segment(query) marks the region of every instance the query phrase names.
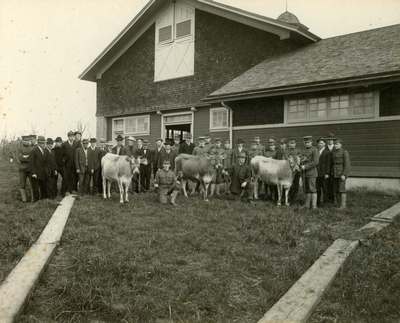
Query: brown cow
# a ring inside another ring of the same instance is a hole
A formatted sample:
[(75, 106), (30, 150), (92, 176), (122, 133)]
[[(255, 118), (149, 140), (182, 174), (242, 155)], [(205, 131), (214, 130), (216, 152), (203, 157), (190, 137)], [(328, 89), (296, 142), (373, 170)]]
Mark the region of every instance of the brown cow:
[(116, 181), (118, 184), (120, 195), (120, 203), (128, 202), (128, 190), (132, 180), (133, 174), (139, 174), (140, 159), (126, 156), (122, 156), (110, 153), (108, 153), (102, 158), (101, 162), (103, 183), (103, 195), (104, 199), (111, 198), (111, 181)]
[(294, 160), (293, 156), (289, 156), (287, 160), (277, 160), (270, 158), (262, 156), (257, 156), (252, 158), (250, 163), (252, 171), (254, 178), (254, 195), (255, 199), (258, 199), (258, 180), (261, 179), (261, 181), (267, 184), (273, 184), (277, 185), (278, 192), (278, 196), (277, 205), (281, 206), (282, 191), (284, 188), (285, 192), (285, 205), (289, 206), (288, 198), (288, 194), (293, 181), (295, 171), (298, 171), (297, 167), (298, 161)]
[(181, 154), (176, 157), (175, 162), (175, 170), (177, 177), (181, 179), (182, 188), (184, 193), (185, 197), (188, 197), (186, 190), (186, 184), (189, 179), (197, 183), (196, 185), (201, 187), (203, 192), (204, 200), (208, 202), (208, 189), (210, 184), (215, 177), (215, 168), (211, 164), (210, 160), (205, 157), (201, 156), (197, 156), (186, 154)]

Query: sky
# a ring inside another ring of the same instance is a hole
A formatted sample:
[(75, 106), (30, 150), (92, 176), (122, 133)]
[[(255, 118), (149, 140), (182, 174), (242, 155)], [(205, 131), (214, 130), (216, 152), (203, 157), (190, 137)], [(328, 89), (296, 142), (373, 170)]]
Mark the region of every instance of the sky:
[[(34, 133), (48, 137), (65, 136), (68, 130), (77, 128), (79, 122), (86, 126), (84, 137), (95, 136), (96, 83), (79, 80), (78, 76), (135, 16), (148, 0), (0, 0), (0, 137), (16, 137), (21, 135)], [(287, 0), (288, 10), (297, 15), (301, 22), (309, 27), (310, 31), (324, 38), (400, 23), (400, 0)], [(275, 18), (285, 10), (286, 0), (218, 0), (221, 2), (270, 17)]]

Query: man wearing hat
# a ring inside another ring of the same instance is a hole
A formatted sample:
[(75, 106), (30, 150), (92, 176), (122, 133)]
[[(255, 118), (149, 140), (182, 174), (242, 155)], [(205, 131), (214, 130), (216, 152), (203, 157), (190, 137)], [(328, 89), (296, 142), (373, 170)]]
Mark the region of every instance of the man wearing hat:
[(63, 151), (62, 146), (63, 142), (61, 137), (57, 137), (55, 140), (55, 144), (52, 150), (53, 150), (54, 155), (57, 168), (56, 190), (56, 197), (58, 193), (57, 185), (58, 179), (59, 177), (61, 180), (61, 191), (65, 191), (65, 185), (63, 167)]
[(117, 143), (112, 149), (112, 153), (118, 155), (127, 155), (127, 153), (125, 148), (123, 144), (124, 138), (120, 135), (118, 135), (115, 139)]
[(317, 209), (317, 198), (316, 179), (318, 175), (318, 171), (317, 168), (319, 160), (319, 156), (318, 151), (313, 145), (312, 136), (304, 136), (303, 139), (305, 148), (303, 152), (301, 167), (303, 174), (305, 194), (306, 194), (305, 208)]
[(79, 193), (82, 195), (88, 193), (89, 189), (89, 174), (88, 151), (88, 147), (89, 143), (88, 139), (84, 139), (83, 141), (82, 139), (82, 147), (79, 147), (76, 151), (75, 160), (76, 172), (78, 175), (78, 181)]
[(276, 140), (272, 137), (268, 139), (268, 146), (265, 152), (264, 156), (268, 158), (271, 158), (276, 159), (277, 155), (277, 153)]
[(138, 147), (137, 151), (136, 152), (136, 158), (140, 158), (140, 183), (142, 192), (146, 192), (150, 189), (150, 185), (152, 166), (151, 161), (152, 163), (152, 153), (150, 149), (148, 147), (148, 142), (147, 140), (143, 140)]
[(317, 191), (317, 205), (322, 207), (322, 204), (328, 202), (328, 182), (330, 175), (332, 171), (332, 153), (328, 149), (324, 138), (320, 137), (317, 142), (319, 154), (318, 171), (318, 175), (316, 183)]
[(238, 165), (239, 161), (238, 162), (239, 157), (244, 155), (246, 156), (245, 161), (246, 165), (248, 161), (248, 153), (246, 149), (244, 147), (245, 141), (239, 138), (237, 141), (237, 144), (235, 149), (233, 150), (232, 155), (232, 161), (233, 165)]
[(175, 173), (170, 169), (170, 161), (167, 159), (163, 161), (163, 167), (157, 171), (155, 178), (154, 187), (158, 190), (158, 194), (160, 203), (164, 204), (168, 203), (168, 199), (170, 196), (170, 203), (176, 207), (176, 203), (175, 201), (179, 191), (178, 183), (176, 177)]
[(29, 167), (31, 171), (33, 202), (40, 200), (38, 199), (43, 199), (47, 198), (46, 191), (47, 171), (47, 160), (46, 141), (43, 136), (38, 136), (37, 141), (37, 146), (33, 148), (30, 158), (30, 163)]
[(99, 160), (100, 168), (98, 172), (97, 187), (97, 192), (101, 194), (103, 193), (103, 187), (102, 182), (103, 182), (102, 178), (101, 165), (101, 159), (109, 152), (107, 146), (107, 140), (104, 138), (100, 138), (100, 144), (98, 148), (99, 150)]
[(210, 136), (208, 135), (206, 135), (205, 138), (205, 143), (204, 147), (207, 155), (209, 154), (209, 152), (213, 145), (212, 144), (212, 140)]
[(193, 151), (195, 147), (194, 145), (191, 141), (192, 137), (190, 133), (187, 133), (184, 137), (184, 141), (180, 144), (179, 149), (179, 154), (193, 154)]
[(177, 155), (176, 154), (171, 148), (171, 140), (169, 140), (167, 139), (164, 144), (164, 150), (161, 154), (160, 159), (160, 163), (159, 168), (162, 168), (163, 163), (165, 160), (169, 160), (170, 164), (170, 169), (173, 170), (175, 169), (175, 159)]
[(335, 147), (332, 153), (333, 167), (333, 178), (335, 198), (338, 203), (340, 200), (340, 209), (345, 209), (347, 206), (346, 181), (350, 173), (350, 156), (347, 150), (343, 149), (341, 139), (335, 138)]
[(288, 156), (287, 155), (287, 139), (285, 138), (281, 138), (279, 141), (279, 149), (277, 149), (276, 158), (278, 160), (286, 160)]
[(250, 166), (246, 164), (247, 154), (243, 151), (237, 154), (237, 164), (234, 164), (230, 172), (232, 183), (231, 181), (231, 186), (230, 190), (232, 194), (236, 195), (240, 195), (242, 201), (248, 202), (252, 200), (252, 191), (251, 178), (252, 176)]
[(160, 138), (159, 137), (156, 141), (156, 146), (153, 152), (152, 158), (153, 172), (153, 176), (155, 177), (157, 170), (162, 168), (161, 157), (165, 150), (163, 144), (163, 140)]
[(224, 145), (224, 159), (223, 164), (224, 168), (223, 175), (225, 190), (225, 194), (230, 194), (230, 188), (231, 180), (229, 174), (232, 168), (232, 157), (233, 151), (231, 148), (230, 140), (225, 140)]
[[(75, 137), (74, 142), (74, 147), (75, 151), (74, 153), (76, 156), (76, 151), (77, 149), (82, 147), (82, 132), (79, 130), (78, 130), (74, 132)], [(74, 175), (74, 190), (77, 191), (78, 189), (78, 185), (79, 177), (76, 172)]]
[(198, 146), (195, 147), (193, 151), (193, 155), (200, 156), (202, 156), (208, 158), (208, 151), (206, 147), (205, 148), (206, 140), (204, 136), (200, 136), (199, 138), (198, 136)]
[(69, 131), (67, 135), (68, 136), (68, 140), (62, 144), (61, 149), (62, 147), (63, 163), (63, 174), (64, 174), (62, 190), (62, 196), (68, 193), (69, 194), (75, 191), (74, 183), (74, 179), (76, 175), (75, 166), (75, 156), (74, 141), (75, 135), (73, 131)]
[[(101, 168), (101, 152), (99, 148), (97, 146), (97, 139), (95, 138), (91, 138), (90, 141), (90, 145), (88, 149), (87, 149), (88, 171), (88, 180), (87, 178), (88, 187), (87, 187), (90, 191), (91, 194), (96, 194), (98, 191), (99, 185), (98, 180), (99, 182), (99, 175)], [(92, 186), (90, 185), (92, 182)], [(90, 187), (92, 187), (91, 191)]]
[(55, 151), (54, 153), (53, 148), (54, 142), (52, 138), (47, 138), (45, 151), (46, 149), (46, 168), (47, 176), (46, 187), (47, 197), (51, 199), (55, 199), (57, 195), (57, 182), (58, 176), (57, 165), (55, 155)]
[(255, 136), (254, 139), (255, 145), (256, 143), (256, 148), (258, 156), (264, 156), (265, 148), (265, 147), (261, 142), (260, 136)]
[(211, 195), (212, 197), (215, 191), (216, 195), (220, 195), (221, 187), (221, 186), (224, 182), (223, 177), (224, 164), (225, 154), (225, 150), (222, 146), (222, 141), (220, 138), (216, 138), (215, 143), (211, 148), (209, 152), (210, 159), (211, 165), (215, 168), (216, 172), (216, 175), (211, 184)]
[[(331, 169), (331, 173), (329, 177), (326, 181), (327, 181), (327, 202), (331, 203), (335, 203), (334, 182), (333, 170), (333, 166)], [(331, 154), (331, 159), (333, 158), (334, 144), (336, 138), (335, 134), (331, 133), (330, 132), (326, 138), (326, 145), (327, 149)]]
[(27, 193), (26, 195), (27, 181), (30, 177), (29, 164), (29, 159), (32, 151), (32, 147), (30, 143), (30, 136), (21, 136), (22, 142), (18, 149), (17, 156), (19, 163), (19, 170), (20, 192), (22, 202), (27, 202)]
[(126, 153), (128, 156), (132, 157), (136, 155), (136, 149), (134, 145), (136, 140), (133, 136), (129, 136), (126, 140), (127, 142), (127, 146), (125, 147)]
[[(277, 147), (276, 146), (276, 142), (275, 138), (271, 137), (268, 140), (268, 146), (265, 152), (264, 156), (268, 158), (277, 159), (278, 155)], [(277, 185), (265, 184), (265, 196), (267, 200), (277, 201), (278, 196)]]
[(181, 138), (179, 134), (175, 134), (177, 135), (174, 135), (174, 140), (173, 144), (171, 148), (175, 153), (177, 156), (179, 153), (179, 151), (181, 142)]
[(294, 170), (294, 175), (292, 185), (289, 192), (289, 196), (288, 196), (290, 204), (293, 204), (296, 200), (299, 189), (300, 178), (301, 174), (300, 169), (300, 161), (301, 153), (300, 151), (297, 147), (297, 142), (295, 138), (290, 138), (288, 141), (287, 155), (288, 159), (290, 157), (295, 161)]

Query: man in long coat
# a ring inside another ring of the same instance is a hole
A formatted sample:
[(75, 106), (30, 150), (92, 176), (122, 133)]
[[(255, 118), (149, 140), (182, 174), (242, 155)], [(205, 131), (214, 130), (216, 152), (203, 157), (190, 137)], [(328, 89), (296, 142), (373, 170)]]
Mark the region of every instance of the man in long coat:
[(47, 153), (45, 148), (46, 142), (45, 138), (43, 136), (39, 136), (37, 140), (38, 144), (32, 151), (30, 158), (30, 165), (29, 167), (31, 171), (33, 200), (34, 202), (40, 200), (38, 199), (43, 199), (47, 198), (46, 189), (47, 174), (46, 171)]
[(252, 200), (252, 196), (251, 177), (252, 176), (250, 166), (246, 164), (247, 153), (243, 152), (237, 155), (237, 164), (234, 164), (232, 168), (230, 173), (232, 182), (231, 183), (231, 193), (236, 195), (240, 195), (241, 200), (247, 202)]
[(75, 167), (75, 155), (74, 140), (75, 136), (73, 131), (69, 131), (67, 135), (68, 136), (68, 140), (62, 144), (61, 149), (62, 147), (63, 163), (63, 169), (64, 177), (63, 181), (66, 184), (62, 188), (62, 197), (67, 193), (69, 194), (74, 192), (75, 190), (74, 184), (74, 180), (76, 172)]

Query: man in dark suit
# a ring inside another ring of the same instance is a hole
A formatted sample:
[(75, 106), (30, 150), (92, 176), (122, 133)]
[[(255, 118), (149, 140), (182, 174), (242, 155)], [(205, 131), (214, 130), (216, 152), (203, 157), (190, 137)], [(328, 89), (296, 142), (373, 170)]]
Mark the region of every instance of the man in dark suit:
[(164, 147), (165, 149), (161, 154), (160, 159), (160, 163), (158, 166), (159, 169), (161, 169), (164, 161), (166, 160), (170, 160), (171, 170), (175, 170), (175, 164), (176, 152), (174, 152), (171, 148), (171, 143), (168, 139), (167, 141), (166, 139)]
[(90, 141), (90, 146), (87, 151), (88, 167), (88, 172), (89, 170), (88, 177), (88, 187), (90, 190), (90, 184), (92, 181), (92, 187), (91, 194), (93, 194), (97, 193), (98, 187), (99, 173), (101, 168), (100, 166), (101, 154), (100, 150), (97, 146), (97, 142), (96, 138), (91, 138)]
[[(79, 131), (75, 131), (74, 134), (75, 137), (73, 147), (74, 145), (74, 155), (76, 154), (76, 150), (82, 147), (82, 132), (78, 130)], [(79, 177), (77, 173), (74, 173), (73, 180), (74, 190), (77, 191), (78, 189), (78, 185)]]
[(33, 148), (30, 158), (30, 168), (31, 172), (32, 184), (33, 202), (37, 201), (41, 199), (47, 198), (46, 191), (46, 183), (47, 179), (46, 168), (47, 157), (46, 146), (46, 141), (43, 136), (39, 136), (37, 140), (38, 145)]
[(160, 138), (156, 140), (156, 147), (153, 152), (152, 160), (153, 170), (153, 176), (155, 177), (156, 174), (161, 164), (161, 156), (165, 150), (165, 149), (163, 146), (163, 140)]
[(141, 191), (144, 192), (149, 190), (150, 188), (150, 183), (152, 167), (152, 153), (148, 147), (148, 142), (145, 140), (141, 141), (143, 142), (138, 143), (138, 148), (136, 152), (136, 158), (140, 158), (140, 177)]
[(119, 135), (114, 139), (117, 141), (117, 145), (112, 148), (112, 153), (118, 155), (127, 155), (126, 149), (125, 148), (123, 144), (123, 142), (124, 138), (120, 135)]
[(193, 143), (191, 141), (192, 137), (191, 134), (186, 134), (184, 138), (184, 141), (180, 144), (179, 149), (179, 154), (193, 154), (194, 147), (195, 147)]
[(85, 139), (82, 142), (82, 147), (78, 148), (77, 149), (75, 153), (75, 161), (76, 173), (78, 174), (79, 178), (78, 182), (79, 187), (79, 191), (81, 195), (88, 193), (89, 187), (89, 177), (88, 150), (88, 141), (89, 140)]
[[(327, 198), (327, 202), (331, 203), (335, 203), (334, 184), (333, 167), (332, 167), (330, 176), (329, 177), (327, 181), (327, 183), (328, 189), (327, 187), (328, 193)], [(329, 135), (325, 138), (326, 142), (326, 146), (327, 150), (331, 153), (331, 157), (333, 161), (334, 143), (336, 139), (335, 135), (333, 133), (329, 133)]]
[(65, 185), (63, 165), (63, 155), (62, 142), (62, 138), (58, 136), (55, 140), (55, 145), (53, 149), (52, 148), (57, 168), (56, 189), (56, 196), (58, 191), (57, 186), (57, 182), (59, 177), (61, 177), (61, 191), (65, 191)]
[(317, 189), (317, 205), (320, 206), (324, 203), (328, 202), (328, 184), (329, 179), (332, 169), (332, 154), (326, 146), (326, 142), (325, 142), (324, 138), (319, 138), (317, 142), (319, 153), (318, 171), (318, 175), (316, 183)]
[(63, 169), (64, 175), (62, 191), (62, 196), (75, 192), (74, 184), (74, 180), (76, 172), (75, 171), (75, 155), (74, 140), (75, 136), (73, 131), (69, 131), (67, 135), (68, 135), (68, 140), (62, 144), (61, 149), (62, 147), (63, 163)]
[(57, 182), (58, 176), (57, 165), (54, 152), (53, 147), (54, 142), (52, 138), (47, 138), (46, 145), (46, 159), (47, 157), (46, 164), (46, 174), (47, 172), (46, 190), (48, 198), (52, 199), (56, 198), (57, 194)]

